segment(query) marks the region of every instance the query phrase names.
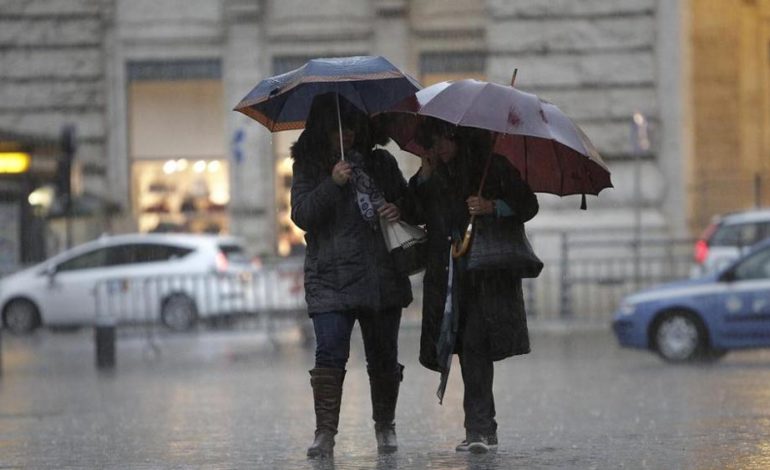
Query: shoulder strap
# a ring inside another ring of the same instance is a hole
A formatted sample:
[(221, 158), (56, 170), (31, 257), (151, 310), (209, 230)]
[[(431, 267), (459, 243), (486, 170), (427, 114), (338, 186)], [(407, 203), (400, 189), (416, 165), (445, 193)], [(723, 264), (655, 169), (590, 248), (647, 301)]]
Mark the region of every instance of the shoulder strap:
[(482, 191), (487, 177), (493, 156), (493, 152), (490, 152), (489, 156), (485, 165), (485, 167), (480, 183), (480, 185), (477, 196), (481, 198)]

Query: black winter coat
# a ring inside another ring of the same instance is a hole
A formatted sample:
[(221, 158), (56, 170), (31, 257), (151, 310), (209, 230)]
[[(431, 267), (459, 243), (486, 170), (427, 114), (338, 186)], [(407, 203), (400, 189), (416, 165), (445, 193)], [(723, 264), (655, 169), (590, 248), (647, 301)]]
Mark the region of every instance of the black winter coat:
[[(422, 183), (416, 174), (410, 181), (410, 185), (417, 197), (419, 218), (414, 223), (425, 222), (428, 235), (428, 261), (424, 278), (422, 327), (420, 351), (420, 364), (432, 370), (441, 371), (437, 359), (437, 347), (447, 290), (449, 256), (452, 239), (460, 237), (469, 221), (466, 198), (477, 194), (484, 162), (475, 162), (472, 172), (458, 167), (454, 160), (447, 165), (439, 166), (430, 178)], [(473, 348), (475, 352), (496, 361), (510, 356), (529, 353), (530, 349), (521, 280), (508, 271), (465, 271), (463, 257), (454, 267), (454, 308), (460, 315), (460, 328), (454, 352), (459, 352), (462, 345)], [(494, 155), (482, 196), (488, 200), (502, 199), (514, 212), (513, 216), (522, 222), (529, 220), (538, 212), (539, 206), (535, 195), (513, 167), (502, 156)], [(471, 331), (464, 331), (465, 318), (469, 315), (482, 315), (484, 328)]]
[[(330, 169), (323, 169), (313, 161), (314, 155), (300, 155), (296, 145), (292, 150), (294, 159), (291, 195), (291, 217), (295, 224), (306, 231), (305, 290), (309, 314), (348, 310), (371, 311), (406, 307), (412, 300), (411, 285), (408, 276), (397, 271), (378, 225), (374, 228), (363, 219), (356, 201), (352, 183), (341, 187), (333, 182)], [(408, 192), (407, 184), (397, 165), (395, 158), (387, 151), (378, 149), (364, 156), (366, 171), (384, 194), (386, 200), (402, 207)]]

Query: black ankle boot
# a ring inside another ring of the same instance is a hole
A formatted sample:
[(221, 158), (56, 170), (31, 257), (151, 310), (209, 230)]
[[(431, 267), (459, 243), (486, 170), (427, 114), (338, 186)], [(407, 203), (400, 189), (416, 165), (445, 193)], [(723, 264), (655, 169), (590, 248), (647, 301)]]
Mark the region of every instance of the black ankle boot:
[(375, 422), (375, 433), (378, 451), (384, 453), (396, 452), (397, 448), (397, 442), (395, 430), (395, 411), (399, 390), (400, 383), (403, 378), (403, 372), (404, 366), (400, 364), (398, 372), (382, 373), (376, 373), (370, 372), (370, 384), (373, 415), (373, 419)]
[(324, 430), (316, 430), (315, 437), (313, 442), (307, 451), (307, 456), (311, 458), (324, 457), (329, 457), (333, 455), (333, 450), (335, 443), (334, 433)]
[(375, 435), (377, 442), (377, 446), (378, 452), (385, 453), (391, 453), (397, 451), (397, 440), (395, 430), (395, 423), (381, 425), (375, 423)]
[(310, 371), (314, 400), (314, 404), (316, 419), (316, 427), (314, 443), (307, 449), (307, 456), (312, 458), (332, 456), (335, 443), (334, 437), (337, 432), (343, 383), (346, 370), (337, 369), (316, 368)]

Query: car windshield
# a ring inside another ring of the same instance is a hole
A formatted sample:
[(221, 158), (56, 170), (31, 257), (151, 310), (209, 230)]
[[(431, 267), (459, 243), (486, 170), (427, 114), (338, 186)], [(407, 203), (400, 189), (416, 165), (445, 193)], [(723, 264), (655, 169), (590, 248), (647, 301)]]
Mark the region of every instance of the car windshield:
[(744, 246), (751, 245), (762, 239), (765, 234), (766, 229), (763, 224), (752, 222), (754, 223), (748, 223), (724, 225), (714, 233), (711, 242), (711, 246)]
[(770, 247), (754, 254), (739, 264), (735, 270), (735, 276), (737, 280), (770, 279)]

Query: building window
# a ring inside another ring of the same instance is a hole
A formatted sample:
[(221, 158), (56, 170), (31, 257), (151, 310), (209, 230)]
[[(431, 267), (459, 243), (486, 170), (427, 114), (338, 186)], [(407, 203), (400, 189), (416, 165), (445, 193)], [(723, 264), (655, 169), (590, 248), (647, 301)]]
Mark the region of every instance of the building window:
[(453, 52), (428, 52), (420, 54), (420, 67), (421, 81), (424, 86), (428, 86), (443, 81), (465, 79), (472, 79), (485, 80), (486, 54), (481, 51), (471, 51)]
[(196, 60), (184, 60), (164, 61), (154, 60), (130, 62), (127, 67), (127, 73), (129, 82), (143, 81), (167, 81), (190, 80), (204, 80), (206, 79), (217, 80), (221, 79), (221, 62), (217, 59), (204, 59)]
[(128, 64), (129, 90), (129, 148), (131, 171), (132, 204), (139, 231), (175, 231), (221, 233), (229, 231), (229, 218), (227, 208), (230, 198), (229, 169), (225, 144), (225, 108), (219, 60), (153, 61)]

